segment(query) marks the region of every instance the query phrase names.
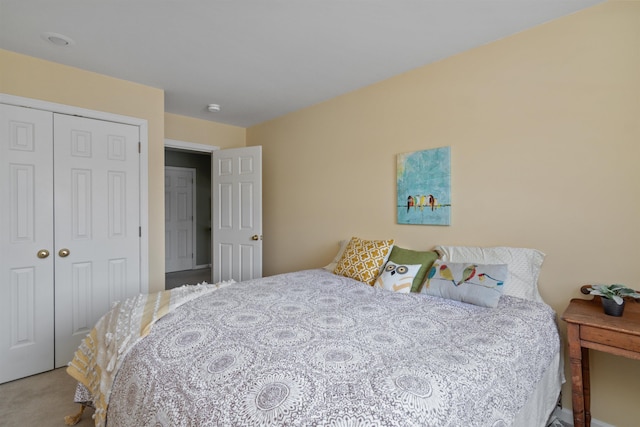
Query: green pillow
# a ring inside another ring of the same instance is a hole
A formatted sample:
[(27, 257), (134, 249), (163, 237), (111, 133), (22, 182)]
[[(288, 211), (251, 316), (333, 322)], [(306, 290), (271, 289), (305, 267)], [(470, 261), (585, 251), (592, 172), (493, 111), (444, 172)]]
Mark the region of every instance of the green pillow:
[(422, 265), (415, 277), (412, 284), (411, 292), (420, 292), (426, 275), (431, 266), (438, 258), (437, 252), (433, 251), (415, 251), (394, 246), (388, 260), (400, 265), (411, 265), (420, 264)]

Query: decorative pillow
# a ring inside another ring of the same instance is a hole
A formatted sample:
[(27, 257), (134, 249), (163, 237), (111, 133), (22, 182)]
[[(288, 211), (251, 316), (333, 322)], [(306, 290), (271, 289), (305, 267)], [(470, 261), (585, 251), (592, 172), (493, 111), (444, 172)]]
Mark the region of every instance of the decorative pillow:
[(545, 254), (535, 249), (504, 247), (476, 247), (454, 246), (439, 246), (435, 249), (440, 253), (443, 261), (462, 262), (484, 264), (507, 264), (509, 273), (504, 285), (504, 294), (540, 302), (544, 302), (538, 291), (538, 279)]
[(431, 267), (433, 263), (438, 257), (438, 253), (434, 251), (415, 251), (394, 246), (388, 259), (396, 264), (407, 265), (421, 264), (421, 268), (415, 276), (411, 289), (411, 292), (419, 292), (423, 284), (427, 272)]
[(414, 279), (422, 266), (421, 264), (411, 265), (403, 265), (397, 264), (389, 260), (384, 267), (383, 272), (379, 275), (374, 284), (374, 287), (377, 287), (394, 292), (407, 293), (411, 291)]
[(331, 262), (327, 265), (323, 267), (322, 268), (328, 271), (333, 272), (335, 272), (334, 271), (344, 252), (349, 241), (347, 240), (341, 240), (339, 243), (339, 249), (337, 253)]
[(495, 308), (503, 291), (504, 283), (508, 275), (507, 265), (503, 264), (487, 265), (468, 263), (457, 263), (442, 261), (436, 261), (429, 271), (422, 292), (429, 295), (445, 298), (481, 306)]
[(394, 240), (363, 240), (354, 236), (349, 242), (343, 254), (334, 271), (334, 274), (341, 275), (373, 285), (382, 268), (386, 262), (393, 246)]

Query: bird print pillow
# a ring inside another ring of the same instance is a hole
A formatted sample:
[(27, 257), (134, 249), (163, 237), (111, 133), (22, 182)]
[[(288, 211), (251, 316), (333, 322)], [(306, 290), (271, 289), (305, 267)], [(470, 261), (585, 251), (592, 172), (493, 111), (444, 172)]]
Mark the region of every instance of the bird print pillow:
[(486, 307), (496, 308), (503, 292), (504, 284), (508, 276), (508, 269), (506, 264), (487, 264), (459, 263), (436, 261), (428, 272), (421, 292), (430, 295)]
[(384, 267), (383, 271), (375, 281), (374, 286), (390, 291), (404, 293), (409, 293), (410, 291), (415, 277), (422, 266), (421, 264), (413, 265), (403, 265), (397, 264), (389, 260)]

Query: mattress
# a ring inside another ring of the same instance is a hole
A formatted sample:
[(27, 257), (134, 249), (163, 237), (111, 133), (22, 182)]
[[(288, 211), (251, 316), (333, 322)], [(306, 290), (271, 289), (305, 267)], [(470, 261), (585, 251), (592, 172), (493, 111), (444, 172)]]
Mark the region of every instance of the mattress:
[(503, 295), (497, 308), (487, 308), (420, 294), (392, 293), (320, 269), (296, 272), (234, 284), (185, 303), (156, 322), (148, 336), (136, 344), (124, 358), (110, 393), (106, 424), (116, 426), (312, 425), (371, 426), (543, 426), (555, 405), (562, 377), (560, 366), (560, 343), (554, 311), (546, 304)]

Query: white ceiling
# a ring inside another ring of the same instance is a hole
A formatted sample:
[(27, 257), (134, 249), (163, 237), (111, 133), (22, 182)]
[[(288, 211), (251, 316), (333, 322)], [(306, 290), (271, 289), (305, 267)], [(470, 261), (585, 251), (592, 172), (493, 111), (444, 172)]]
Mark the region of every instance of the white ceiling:
[[(485, 44), (598, 3), (604, 0), (0, 0), (0, 48), (163, 89), (167, 112), (244, 127), (250, 126), (323, 101), (469, 49)], [(60, 47), (46, 42), (40, 35), (44, 32), (60, 33), (76, 41), (72, 46)], [(214, 114), (205, 111), (208, 103), (219, 103), (223, 110)]]

